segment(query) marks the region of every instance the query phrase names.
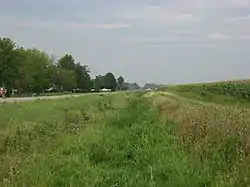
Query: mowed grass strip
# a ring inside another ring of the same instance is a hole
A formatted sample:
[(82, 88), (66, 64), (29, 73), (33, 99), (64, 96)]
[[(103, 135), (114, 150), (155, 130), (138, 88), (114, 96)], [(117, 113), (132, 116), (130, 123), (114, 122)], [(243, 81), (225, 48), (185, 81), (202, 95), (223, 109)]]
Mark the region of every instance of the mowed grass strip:
[[(105, 187), (116, 186), (129, 187), (136, 186), (140, 187), (145, 186), (190, 186), (194, 187), (207, 186), (210, 182), (210, 173), (205, 169), (201, 167), (182, 149), (177, 138), (174, 133), (175, 125), (161, 116), (156, 105), (152, 104), (147, 98), (138, 93), (134, 93), (129, 95), (116, 95), (117, 99), (113, 99), (103, 104), (96, 104), (97, 108), (94, 111), (99, 111), (100, 119), (80, 130), (77, 134), (67, 133), (60, 137), (56, 140), (52, 139), (55, 145), (46, 152), (41, 152), (30, 158), (28, 163), (24, 163), (21, 167), (21, 171), (7, 178), (3, 183), (4, 186), (68, 186)], [(121, 102), (125, 108), (121, 107)]]

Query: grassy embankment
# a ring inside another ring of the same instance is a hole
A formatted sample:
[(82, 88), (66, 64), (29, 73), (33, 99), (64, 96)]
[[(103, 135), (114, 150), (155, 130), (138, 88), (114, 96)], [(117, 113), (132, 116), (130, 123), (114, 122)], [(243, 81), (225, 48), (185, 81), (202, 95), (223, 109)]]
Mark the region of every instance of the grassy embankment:
[(145, 186), (197, 187), (206, 186), (245, 186), (250, 183), (248, 178), (250, 174), (249, 161), (250, 146), (249, 131), (250, 113), (248, 109), (244, 108), (214, 104), (206, 105), (195, 103), (183, 98), (167, 96), (163, 93), (152, 93), (148, 94), (138, 93), (120, 93), (109, 95), (94, 95), (56, 101), (37, 101), (29, 103), (6, 104), (4, 108), (0, 108), (0, 130), (1, 134), (0, 157), (1, 171), (0, 169), (1, 186), (98, 186), (120, 186), (124, 187)]

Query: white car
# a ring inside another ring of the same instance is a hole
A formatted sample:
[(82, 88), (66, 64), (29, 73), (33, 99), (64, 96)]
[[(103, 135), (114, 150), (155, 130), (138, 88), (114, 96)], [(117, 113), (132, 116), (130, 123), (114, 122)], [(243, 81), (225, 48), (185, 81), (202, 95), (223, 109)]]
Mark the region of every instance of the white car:
[(103, 92), (111, 92), (113, 90), (104, 88), (99, 91)]

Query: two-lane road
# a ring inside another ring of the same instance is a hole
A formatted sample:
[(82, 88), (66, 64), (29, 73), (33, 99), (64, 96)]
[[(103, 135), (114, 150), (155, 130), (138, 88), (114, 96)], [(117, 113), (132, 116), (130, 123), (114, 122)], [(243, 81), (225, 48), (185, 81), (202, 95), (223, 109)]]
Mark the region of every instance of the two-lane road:
[[(29, 97), (12, 98), (6, 98), (4, 99), (0, 98), (0, 104), (5, 103), (21, 102), (25, 102), (39, 100), (52, 100), (68, 98), (75, 97), (80, 97), (90, 95), (107, 94), (111, 94), (120, 93), (118, 92), (97, 92), (93, 93), (86, 93), (80, 94), (64, 95), (48, 96)], [(131, 90), (130, 92), (132, 92)]]
[(64, 95), (50, 96), (46, 96), (32, 97), (28, 97), (12, 98), (6, 98), (4, 99), (0, 98), (0, 103), (5, 103), (20, 102), (40, 100), (48, 100), (61, 99), (71, 97), (79, 97), (87, 94), (80, 94), (78, 95)]
[(48, 96), (29, 97), (12, 98), (6, 98), (4, 99), (0, 98), (0, 104), (5, 103), (21, 102), (25, 102), (39, 100), (52, 100), (68, 98), (73, 97), (78, 97), (90, 95), (99, 94), (104, 94), (113, 93), (111, 92), (107, 92), (103, 93), (88, 93), (80, 94), (64, 95)]

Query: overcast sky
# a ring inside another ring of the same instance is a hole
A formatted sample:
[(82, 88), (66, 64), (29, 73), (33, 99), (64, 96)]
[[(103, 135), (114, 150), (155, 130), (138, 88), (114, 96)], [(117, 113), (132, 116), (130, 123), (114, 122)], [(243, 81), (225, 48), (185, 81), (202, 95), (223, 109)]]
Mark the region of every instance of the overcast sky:
[(10, 37), (20, 45), (27, 47), (34, 47), (42, 49), (57, 56), (61, 56), (65, 53), (71, 53), (77, 61), (90, 66), (93, 75), (102, 74), (108, 71), (114, 72), (115, 76), (123, 75), (125, 80), (142, 84), (147, 82), (168, 84), (210, 81), (229, 79), (236, 79), (250, 77), (250, 0), (132, 0), (33, 0), (0, 0), (0, 37)]

